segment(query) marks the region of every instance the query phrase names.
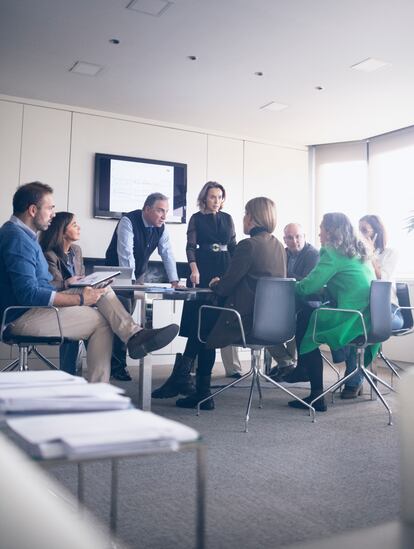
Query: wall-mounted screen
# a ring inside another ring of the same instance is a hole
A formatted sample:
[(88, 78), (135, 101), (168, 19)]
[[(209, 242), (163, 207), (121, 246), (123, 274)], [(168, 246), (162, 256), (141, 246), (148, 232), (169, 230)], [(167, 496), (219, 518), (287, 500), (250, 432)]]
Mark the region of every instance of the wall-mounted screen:
[(166, 222), (175, 223), (186, 223), (187, 164), (115, 155), (96, 153), (95, 158), (94, 187), (94, 217), (119, 219), (125, 213), (142, 207), (147, 196), (152, 193), (159, 192), (168, 197), (170, 210)]

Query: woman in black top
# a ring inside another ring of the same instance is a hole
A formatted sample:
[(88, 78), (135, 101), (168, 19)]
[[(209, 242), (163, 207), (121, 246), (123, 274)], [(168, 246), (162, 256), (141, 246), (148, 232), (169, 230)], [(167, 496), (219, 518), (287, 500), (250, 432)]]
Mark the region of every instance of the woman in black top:
[[(230, 215), (221, 211), (224, 203), (226, 194), (223, 186), (218, 183), (209, 181), (205, 184), (198, 195), (198, 204), (200, 211), (192, 215), (188, 224), (186, 253), (190, 268), (190, 274), (187, 280), (187, 287), (196, 287), (208, 288), (208, 284), (213, 278), (222, 276), (228, 268), (231, 256), (236, 246), (236, 240), (234, 224)], [(190, 395), (194, 393), (194, 388), (191, 382), (190, 373), (193, 361), (198, 355), (198, 370), (204, 371), (211, 370), (214, 364), (215, 356), (215, 349), (206, 349), (204, 344), (199, 342), (197, 335), (199, 303), (194, 302), (185, 302), (180, 327), (180, 335), (188, 338), (184, 354), (177, 354), (172, 374), (164, 384), (152, 393), (153, 398), (170, 398), (179, 394)], [(213, 401), (209, 401), (205, 404), (210, 407)]]

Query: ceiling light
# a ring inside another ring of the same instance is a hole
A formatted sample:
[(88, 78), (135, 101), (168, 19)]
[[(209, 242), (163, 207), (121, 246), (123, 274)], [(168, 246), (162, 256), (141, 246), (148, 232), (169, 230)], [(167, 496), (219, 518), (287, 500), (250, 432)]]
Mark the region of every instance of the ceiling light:
[(372, 58), (368, 58), (358, 63), (351, 66), (350, 68), (353, 69), (365, 72), (372, 72), (377, 70), (385, 66), (391, 64), (389, 63), (378, 59)]
[(82, 75), (95, 76), (104, 68), (102, 66), (86, 62), (78, 61), (69, 69), (69, 72), (80, 74)]
[(157, 17), (164, 13), (170, 6), (173, 2), (169, 0), (132, 0), (126, 7), (131, 10)]
[(263, 72), (259, 71), (258, 71), (253, 74), (256, 76), (262, 76), (264, 75)]
[(288, 105), (275, 102), (272, 101), (272, 102), (266, 104), (261, 107), (260, 106), (260, 110), (279, 111), (284, 109), (288, 107)]

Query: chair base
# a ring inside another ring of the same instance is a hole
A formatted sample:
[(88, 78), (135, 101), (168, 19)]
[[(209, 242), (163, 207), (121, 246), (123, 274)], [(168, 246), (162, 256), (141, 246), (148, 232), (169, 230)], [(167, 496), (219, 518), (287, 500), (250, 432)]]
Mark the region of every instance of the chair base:
[(377, 387), (377, 383), (379, 383), (395, 393), (396, 391), (392, 386), (372, 372), (366, 369), (363, 364), (364, 352), (365, 348), (359, 347), (357, 350), (357, 368), (349, 374), (339, 380), (323, 391), (324, 392), (311, 402), (312, 406), (317, 400), (331, 392), (334, 392), (351, 378), (360, 370), (369, 384), (374, 395), (378, 397), (388, 412), (388, 425), (393, 425), (393, 417), (391, 408)]
[(307, 409), (308, 407), (311, 416), (312, 422), (315, 422), (315, 410), (312, 404), (309, 404), (294, 394), (288, 389), (272, 379), (262, 371), (260, 366), (261, 348), (259, 349), (251, 349), (252, 360), (251, 361), (251, 366), (248, 372), (237, 379), (216, 391), (198, 403), (197, 408), (197, 416), (200, 416), (200, 408), (202, 404), (210, 399), (215, 397), (246, 379), (250, 377), (252, 378), (250, 388), (245, 418), (245, 427), (244, 432), (247, 433), (248, 429), (253, 392), (255, 386), (256, 384), (259, 396), (259, 408), (263, 407), (263, 401), (260, 383), (260, 378), (264, 379), (282, 390), (296, 400), (302, 403)]
[(34, 345), (19, 345), (19, 357), (9, 364), (2, 369), (1, 372), (12, 371), (16, 370), (20, 371), (24, 371), (28, 370), (28, 358), (32, 352), (44, 363), (51, 369), (58, 370), (59, 368), (55, 365), (46, 357), (41, 353), (37, 349)]

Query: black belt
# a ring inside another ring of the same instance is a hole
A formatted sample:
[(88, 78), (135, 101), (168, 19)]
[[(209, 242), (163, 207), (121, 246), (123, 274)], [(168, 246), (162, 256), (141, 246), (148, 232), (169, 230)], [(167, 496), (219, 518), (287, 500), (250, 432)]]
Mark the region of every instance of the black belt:
[(212, 244), (203, 244), (199, 245), (198, 249), (207, 251), (220, 252), (224, 252), (228, 251), (228, 249), (227, 245), (223, 244), (214, 243)]

